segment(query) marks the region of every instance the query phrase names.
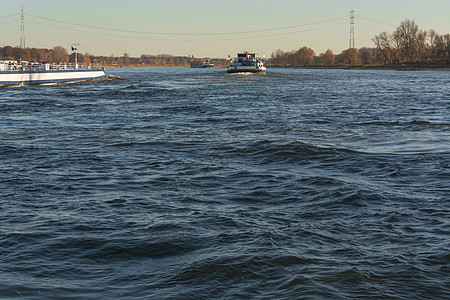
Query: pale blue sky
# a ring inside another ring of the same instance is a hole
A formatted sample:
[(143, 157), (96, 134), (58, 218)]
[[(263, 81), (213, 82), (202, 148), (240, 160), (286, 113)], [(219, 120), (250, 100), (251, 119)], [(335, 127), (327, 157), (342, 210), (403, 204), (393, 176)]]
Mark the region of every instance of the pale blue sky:
[(157, 54), (192, 55), (199, 57), (225, 57), (244, 50), (254, 51), (267, 56), (277, 49), (288, 51), (305, 46), (311, 47), (318, 55), (331, 48), (336, 54), (347, 48), (349, 43), (349, 13), (353, 4), (355, 12), (355, 47), (373, 47), (372, 38), (383, 31), (391, 32), (406, 18), (414, 19), (423, 30), (434, 29), (442, 34), (450, 32), (450, 0), (429, 0), (425, 1), (403, 0), (265, 0), (258, 1), (232, 0), (225, 1), (207, 0), (128, 0), (124, 1), (104, 0), (0, 0), (0, 45), (18, 46), (20, 37), (20, 6), (24, 4), (27, 47), (50, 48), (59, 45), (69, 49), (76, 35), (80, 44), (80, 51), (98, 55), (122, 55), (126, 52), (133, 56), (144, 54)]

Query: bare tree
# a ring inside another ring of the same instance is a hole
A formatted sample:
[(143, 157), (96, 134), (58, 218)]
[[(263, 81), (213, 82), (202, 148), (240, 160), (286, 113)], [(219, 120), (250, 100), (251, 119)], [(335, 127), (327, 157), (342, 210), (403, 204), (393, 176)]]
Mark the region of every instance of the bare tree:
[(56, 46), (52, 48), (53, 52), (53, 62), (68, 62), (69, 60), (69, 56), (68, 52), (64, 47), (60, 46)]
[(386, 32), (384, 32), (376, 36), (372, 39), (376, 46), (382, 54), (384, 58), (388, 64), (392, 64), (396, 63), (398, 59), (397, 56), (398, 51), (394, 44), (393, 40), (392, 40), (390, 35)]
[[(384, 41), (384, 51), (388, 48), (391, 49), (390, 54), (396, 53), (396, 60), (412, 63), (426, 60), (427, 52), (427, 33), (419, 28), (419, 26), (412, 20), (407, 19), (401, 23), (390, 37), (390, 41)], [(389, 36), (382, 35), (375, 37), (374, 41), (379, 48), (379, 44), (380, 38), (389, 38)], [(392, 64), (392, 56), (388, 59)], [(391, 50), (395, 48), (395, 52)], [(390, 47), (386, 46), (388, 43)]]
[(443, 55), (444, 59), (448, 65), (450, 62), (450, 34), (445, 34), (443, 37)]
[(434, 63), (436, 63), (443, 58), (443, 36), (439, 35), (435, 30), (430, 30), (428, 33), (429, 56)]

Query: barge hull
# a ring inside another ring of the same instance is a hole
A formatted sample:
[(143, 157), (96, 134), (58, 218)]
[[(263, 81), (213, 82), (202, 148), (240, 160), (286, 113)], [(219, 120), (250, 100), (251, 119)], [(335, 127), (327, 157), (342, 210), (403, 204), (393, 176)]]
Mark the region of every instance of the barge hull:
[(21, 85), (28, 85), (70, 82), (92, 80), (98, 79), (103, 77), (106, 75), (104, 69), (89, 69), (87, 70), (62, 70), (40, 71), (0, 71), (0, 86)]

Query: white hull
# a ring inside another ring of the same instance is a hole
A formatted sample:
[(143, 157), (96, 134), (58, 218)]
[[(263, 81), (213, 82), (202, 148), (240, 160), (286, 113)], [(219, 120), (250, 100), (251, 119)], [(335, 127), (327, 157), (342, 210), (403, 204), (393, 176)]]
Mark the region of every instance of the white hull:
[(82, 69), (78, 70), (59, 70), (37, 71), (0, 71), (0, 86), (19, 85), (45, 84), (52, 83), (56, 83), (80, 81), (91, 80), (102, 78), (106, 75), (104, 69)]
[(266, 72), (266, 68), (264, 67), (244, 66), (229, 66), (227, 70), (228, 73), (264, 73)]

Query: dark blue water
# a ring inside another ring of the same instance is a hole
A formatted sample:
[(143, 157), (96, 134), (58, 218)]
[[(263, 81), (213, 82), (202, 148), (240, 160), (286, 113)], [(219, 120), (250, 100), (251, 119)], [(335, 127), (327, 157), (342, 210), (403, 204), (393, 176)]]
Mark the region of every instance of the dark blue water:
[(0, 89), (0, 298), (53, 299), (328, 299), (368, 298), (381, 299), (450, 299), (450, 78), (448, 72), (424, 72), (270, 69), (266, 75), (227, 75), (224, 69), (110, 69), (108, 74), (124, 78), (78, 84)]

